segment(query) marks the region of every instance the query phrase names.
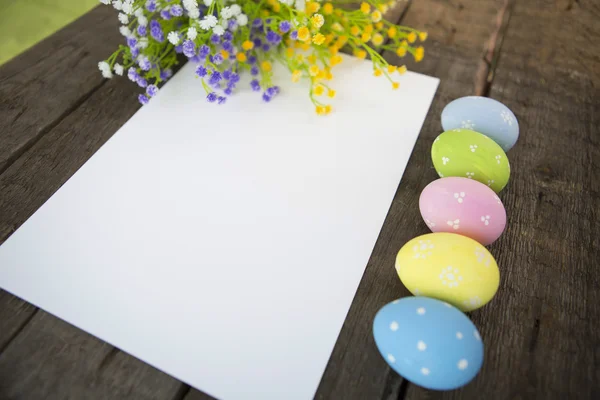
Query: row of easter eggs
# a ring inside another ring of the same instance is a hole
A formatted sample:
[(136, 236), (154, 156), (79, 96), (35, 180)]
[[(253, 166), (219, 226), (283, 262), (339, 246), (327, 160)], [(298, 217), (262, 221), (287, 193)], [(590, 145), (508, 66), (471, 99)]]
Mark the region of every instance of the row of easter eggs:
[(447, 105), (442, 114), (442, 124), (445, 131), (434, 142), (432, 149), (433, 164), (441, 178), (428, 185), (421, 194), (419, 204), (421, 215), (433, 233), (420, 236), (411, 240), (402, 247), (396, 258), (396, 269), (401, 281), (414, 296), (397, 300), (383, 307), (376, 315), (373, 327), (375, 342), (383, 357), (394, 370), (407, 379), (428, 389), (449, 390), (463, 386), (475, 377), (483, 362), (483, 344), (478, 330), (463, 312), (471, 311), (489, 303), (499, 287), (499, 269), (493, 257), (484, 246), (493, 243), (502, 233), (506, 225), (506, 212), (497, 194), (506, 186), (511, 171), (505, 152), (515, 144), (520, 131), (514, 115), (506, 106), (492, 99), (481, 97), (466, 97), (454, 101)]

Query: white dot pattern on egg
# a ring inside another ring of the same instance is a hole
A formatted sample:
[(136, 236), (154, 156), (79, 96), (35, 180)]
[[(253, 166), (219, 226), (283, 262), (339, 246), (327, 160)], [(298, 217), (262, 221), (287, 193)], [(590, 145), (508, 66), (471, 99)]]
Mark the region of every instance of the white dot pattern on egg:
[[(373, 331), (376, 344), (383, 357), (394, 370), (409, 381), (426, 388), (438, 390), (451, 390), (465, 385), (475, 377), (481, 367), (483, 360), (483, 344), (477, 330), (471, 321), (459, 310), (442, 301), (426, 297), (407, 297), (388, 304), (377, 313), (373, 325)], [(397, 330), (390, 329), (393, 323), (397, 323)], [(472, 332), (471, 336), (465, 336), (465, 332)]]

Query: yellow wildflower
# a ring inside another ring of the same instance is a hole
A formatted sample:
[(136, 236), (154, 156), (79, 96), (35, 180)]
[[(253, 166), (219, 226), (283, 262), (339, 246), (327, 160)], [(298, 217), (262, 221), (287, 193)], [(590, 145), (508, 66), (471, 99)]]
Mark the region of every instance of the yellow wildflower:
[(314, 44), (319, 45), (323, 44), (325, 41), (325, 36), (320, 33), (316, 33), (318, 34), (314, 35), (312, 40)]
[(320, 70), (315, 78), (316, 79), (320, 80), (325, 78), (326, 76), (326, 74), (324, 70)]
[(383, 22), (379, 21), (381, 22), (377, 22), (375, 25), (375, 28), (379, 30), (381, 30), (384, 26)]
[(330, 64), (332, 67), (336, 65), (341, 63), (343, 60), (341, 56), (340, 55), (336, 55), (330, 58)]
[(372, 41), (375, 46), (380, 46), (383, 42), (383, 37), (381, 34), (377, 33), (373, 36)]
[(414, 32), (410, 32), (407, 37), (407, 39), (410, 43), (414, 43), (416, 41), (417, 37), (416, 33)]
[(224, 50), (221, 50), (221, 54), (224, 60), (225, 59), (229, 59), (229, 55), (230, 55), (228, 51)]
[(245, 62), (247, 61), (247, 57), (246, 57), (245, 53), (241, 52), (239, 53), (237, 53), (236, 58), (239, 62)]
[(325, 44), (328, 44), (332, 42), (334, 38), (334, 34), (331, 33), (325, 36)]
[(371, 9), (370, 5), (368, 3), (364, 2), (363, 2), (360, 7), (360, 10), (365, 14), (369, 14)]
[(270, 72), (272, 69), (272, 64), (268, 61), (263, 61), (261, 64), (261, 68), (266, 72)]
[(308, 63), (312, 65), (317, 63), (317, 58), (314, 54), (312, 55), (311, 55), (307, 57)]
[(318, 66), (314, 65), (312, 65), (309, 69), (309, 74), (314, 77), (315, 76), (317, 76), (319, 72), (319, 70)]
[(309, 41), (310, 39), (310, 33), (309, 29), (305, 26), (303, 26), (298, 29), (297, 36), (300, 41)]
[(331, 105), (326, 105), (325, 108), (325, 113), (326, 115), (331, 113), (332, 109)]
[(405, 47), (399, 47), (396, 52), (396, 53), (399, 57), (403, 57), (405, 56), (407, 51)]
[(299, 70), (294, 70), (292, 74), (292, 82), (298, 82), (300, 79), (302, 75), (302, 72)]
[(351, 27), (350, 32), (351, 34), (355, 36), (359, 35), (360, 31), (360, 30), (357, 25), (356, 27), (355, 25)]
[(334, 79), (333, 78), (333, 75), (329, 69), (326, 69), (325, 72), (325, 79), (330, 80)]
[(394, 73), (397, 69), (397, 67), (393, 65), (388, 65), (387, 69), (389, 74), (390, 74)]
[(367, 33), (363, 33), (361, 37), (361, 40), (366, 43), (367, 42), (371, 39), (371, 34)]
[(316, 13), (318, 14), (314, 14), (310, 19), (310, 21), (313, 27), (317, 29), (321, 28), (322, 27), (324, 23), (324, 19), (323, 15)]
[(381, 13), (386, 13), (389, 9), (389, 7), (388, 6), (384, 4), (380, 4), (378, 7), (379, 11), (383, 12)]
[(320, 4), (316, 2), (311, 1), (306, 3), (306, 13), (311, 15), (319, 11), (320, 7)]
[(401, 85), (397, 82), (393, 82), (392, 84), (392, 88), (395, 90), (397, 90), (399, 87)]
[(419, 35), (419, 40), (423, 42), (426, 41), (426, 40), (428, 36), (427, 32), (420, 32)]
[(267, 17), (271, 14), (270, 13), (268, 10), (264, 9), (260, 11), (262, 12), (261, 13), (263, 17)]
[(279, 3), (276, 2), (271, 5), (271, 6), (274, 12), (279, 12), (281, 9), (281, 7)]
[(321, 106), (316, 106), (316, 113), (319, 115), (325, 115), (326, 111), (325, 107)]
[(305, 43), (301, 45), (302, 50), (306, 51), (310, 50), (311, 46), (309, 43)]
[(381, 69), (375, 69), (374, 72), (374, 76), (378, 77), (382, 75), (383, 73)]
[(398, 73), (401, 75), (402, 75), (407, 72), (407, 68), (404, 64), (403, 66), (397, 68)]
[(339, 22), (336, 22), (332, 24), (332, 30), (339, 32), (342, 32), (344, 28), (342, 26)]
[(337, 8), (335, 9), (334, 10), (334, 14), (339, 17), (342, 17), (343, 15), (343, 11), (341, 9)]
[(373, 25), (369, 24), (367, 25), (363, 28), (363, 32), (371, 34), (372, 33), (374, 29)]
[(372, 18), (373, 22), (377, 22), (381, 21), (382, 17), (382, 15), (380, 11), (376, 10), (371, 14), (371, 20)]
[(332, 56), (334, 56), (339, 52), (339, 48), (337, 46), (333, 45), (329, 47), (329, 51)]
[(316, 96), (319, 96), (323, 94), (324, 92), (324, 87), (320, 85), (318, 85), (314, 87), (313, 92)]
[(302, 54), (298, 54), (296, 57), (297, 62), (299, 63), (303, 63), (304, 61), (304, 56)]
[(421, 46), (420, 46), (416, 48), (414, 54), (414, 58), (416, 62), (420, 62), (423, 59), (424, 55), (424, 48)]
[(294, 54), (294, 49), (290, 47), (289, 46), (286, 50), (286, 55), (288, 58), (292, 58)]
[(361, 59), (365, 59), (367, 55), (367, 53), (365, 50), (359, 49), (355, 49), (353, 53), (357, 58)]
[(247, 40), (242, 43), (242, 48), (247, 51), (253, 49), (254, 47), (254, 43), (251, 41)]
[(332, 14), (333, 10), (333, 5), (330, 3), (326, 3), (325, 5), (324, 3), (322, 10), (325, 15), (329, 15)]
[(331, 98), (334, 98), (336, 95), (336, 91), (332, 89), (329, 89), (327, 93), (327, 96)]
[(343, 47), (347, 42), (348, 41), (348, 37), (344, 35), (343, 35), (339, 37), (335, 45), (339, 48)]
[(387, 33), (390, 38), (395, 38), (395, 37), (397, 33), (397, 29), (393, 26), (388, 29)]

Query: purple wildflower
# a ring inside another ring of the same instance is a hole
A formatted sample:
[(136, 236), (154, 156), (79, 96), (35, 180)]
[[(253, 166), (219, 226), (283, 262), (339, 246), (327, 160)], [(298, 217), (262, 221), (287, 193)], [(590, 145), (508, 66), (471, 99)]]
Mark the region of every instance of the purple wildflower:
[(219, 35), (213, 34), (210, 39), (210, 41), (214, 44), (219, 44), (221, 40), (221, 37)]
[(219, 53), (213, 56), (213, 60), (212, 62), (218, 65), (219, 65), (224, 61), (223, 56)]
[(289, 35), (292, 40), (297, 40), (298, 34), (299, 33), (295, 30), (291, 32), (290, 35)]
[(250, 85), (253, 91), (260, 91), (261, 88), (260, 85), (259, 81), (255, 79), (250, 82)]
[(240, 81), (240, 78), (239, 74), (235, 73), (232, 73), (230, 79), (233, 84), (234, 84)]
[(208, 72), (205, 66), (201, 65), (199, 65), (196, 69), (195, 74), (196, 72), (196, 75), (202, 78), (206, 76)]
[(164, 34), (160, 25), (156, 20), (152, 20), (150, 24), (151, 26), (150, 33), (153, 38), (157, 41), (159, 42), (163, 42), (164, 40)]
[(140, 94), (138, 97), (139, 102), (143, 105), (147, 104), (149, 102), (149, 98), (143, 94)]
[(291, 29), (291, 25), (289, 21), (282, 21), (279, 25), (279, 29), (282, 33), (286, 33)]
[(190, 61), (196, 63), (202, 63), (202, 62), (204, 59), (197, 54), (190, 58), (189, 59)]
[(222, 44), (223, 49), (229, 52), (232, 52), (233, 50), (233, 46), (231, 42), (229, 41), (224, 41)]
[(202, 45), (199, 49), (199, 51), (198, 53), (200, 57), (205, 58), (210, 52), (210, 47), (206, 45)]
[(265, 20), (265, 24), (270, 25), (272, 23), (272, 19), (271, 18), (268, 18)]
[(137, 39), (133, 37), (129, 37), (128, 39), (127, 37), (127, 45), (131, 48), (132, 48), (136, 47), (137, 43)]
[(232, 75), (232, 71), (230, 69), (226, 69), (228, 70), (223, 71), (222, 75), (225, 80), (230, 80)]
[(168, 9), (163, 9), (160, 13), (161, 18), (167, 20), (168, 20), (172, 17), (171, 16)]
[(138, 35), (142, 36), (146, 36), (147, 32), (147, 30), (146, 26), (139, 25), (137, 28), (137, 31)]
[(181, 6), (177, 5), (173, 5), (170, 10), (170, 14), (173, 16), (178, 17), (182, 15), (183, 15), (183, 9)]
[(146, 89), (146, 92), (148, 96), (153, 97), (157, 94), (158, 90), (158, 88), (156, 85), (150, 84), (152, 85), (148, 85)]
[(279, 93), (280, 89), (278, 86), (272, 86), (274, 87), (269, 87), (266, 91), (266, 92), (269, 97), (273, 97)]
[(162, 80), (166, 80), (170, 78), (171, 77), (173, 73), (171, 69), (165, 69), (160, 72), (160, 77)]
[(233, 35), (228, 31), (226, 31), (223, 35), (223, 39), (227, 41), (231, 41), (233, 39)]
[(215, 92), (212, 92), (207, 95), (207, 101), (212, 103), (216, 101), (218, 96), (217, 95)]
[(177, 47), (176, 45), (174, 49), (177, 54), (181, 54), (183, 51), (183, 47), (182, 45), (178, 45)]
[(159, 22), (155, 20), (151, 20), (150, 23), (150, 28), (153, 29), (151, 28), (156, 28), (156, 27), (160, 28), (160, 24)]
[(252, 23), (252, 27), (256, 28), (260, 28), (261, 27), (263, 23), (262, 19), (258, 18), (255, 18)]
[(270, 102), (272, 98), (267, 93), (266, 91), (265, 93), (263, 93), (262, 97), (263, 101), (268, 102)]
[(144, 57), (137, 61), (141, 69), (145, 71), (146, 71), (150, 70), (151, 66), (151, 64), (147, 57)]
[(229, 96), (232, 95), (233, 91), (233, 88), (229, 87), (227, 87), (224, 91), (225, 94)]
[(146, 2), (146, 8), (149, 12), (153, 12), (156, 11), (156, 3), (152, 0), (150, 0)]
[(139, 48), (137, 47), (133, 48), (132, 47), (131, 52), (132, 58), (136, 58), (139, 54)]
[(269, 30), (266, 36), (266, 39), (271, 43), (275, 45), (280, 43), (281, 41), (281, 36), (273, 31)]
[(226, 102), (227, 98), (222, 96), (219, 96), (217, 100), (218, 102), (218, 104), (224, 104)]
[(255, 76), (259, 74), (259, 70), (257, 66), (252, 66), (251, 71), (251, 75)]
[(130, 80), (134, 82), (136, 82), (139, 76), (136, 71), (135, 68), (131, 67), (128, 69), (128, 73), (127, 75)]
[(222, 75), (221, 74), (219, 71), (213, 71), (209, 79), (209, 84), (212, 85), (218, 84), (222, 79)]
[(247, 60), (249, 64), (255, 64), (257, 60), (255, 56), (251, 55), (247, 57)]
[(268, 52), (270, 49), (270, 45), (269, 45), (266, 43), (262, 45), (262, 47), (263, 51)]
[(143, 88), (147, 87), (148, 83), (147, 85), (147, 80), (140, 76), (138, 76), (136, 81), (139, 86)]
[(196, 47), (193, 41), (189, 40), (184, 41), (183, 46), (183, 52), (185, 56), (189, 58), (193, 57), (196, 53)]
[(259, 37), (253, 39), (254, 46), (258, 48), (258, 47), (262, 46), (262, 41)]
[(235, 31), (237, 28), (237, 24), (236, 20), (232, 19), (231, 18), (228, 22), (228, 29), (232, 31)]

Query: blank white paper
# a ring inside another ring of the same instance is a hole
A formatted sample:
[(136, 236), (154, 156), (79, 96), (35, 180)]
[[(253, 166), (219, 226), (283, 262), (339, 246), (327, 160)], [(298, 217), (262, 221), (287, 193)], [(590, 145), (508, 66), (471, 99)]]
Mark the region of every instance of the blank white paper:
[(283, 91), (267, 105), (256, 92), (243, 88), (224, 105), (208, 104), (190, 63), (182, 69), (149, 104), (141, 109), (0, 247), (0, 287), (210, 395), (226, 400), (303, 400), (313, 398), (438, 85), (437, 79), (410, 72), (400, 78), (401, 90), (393, 91), (385, 78), (374, 78), (371, 63), (347, 57), (345, 62), (334, 69), (335, 78), (331, 83), (338, 93), (331, 116), (317, 116), (307, 96), (307, 83), (292, 84), (287, 72), (277, 71)]

